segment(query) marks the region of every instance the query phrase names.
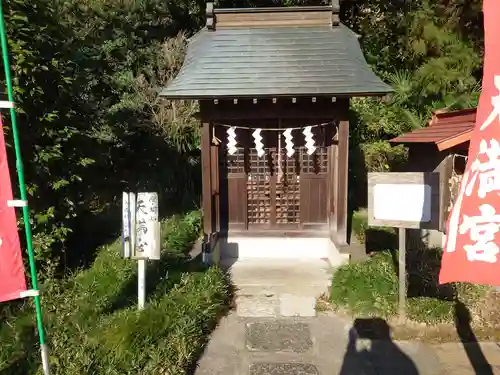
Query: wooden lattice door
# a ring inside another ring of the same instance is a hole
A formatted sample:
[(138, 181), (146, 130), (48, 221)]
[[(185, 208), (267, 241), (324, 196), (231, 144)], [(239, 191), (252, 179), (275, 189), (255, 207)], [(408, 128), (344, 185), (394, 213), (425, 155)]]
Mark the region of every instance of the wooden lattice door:
[(273, 147), (266, 149), (266, 154), (261, 157), (258, 156), (256, 150), (249, 149), (249, 161), (250, 167), (247, 182), (248, 224), (249, 228), (254, 227), (268, 228), (285, 227), (297, 228), (300, 223), (300, 187), (298, 170), (299, 170), (298, 160), (296, 156), (286, 157), (286, 150)]
[(270, 163), (269, 154), (267, 153), (260, 158), (255, 149), (248, 150), (249, 156), (249, 171), (247, 181), (247, 207), (248, 223), (249, 227), (254, 226), (267, 227), (271, 226), (271, 191), (272, 169), (272, 164)]
[(281, 227), (287, 227), (296, 228), (300, 223), (300, 165), (297, 153), (288, 158), (285, 149), (280, 149), (275, 154), (274, 160), (276, 167), (276, 171), (274, 180), (275, 184), (275, 225)]
[(321, 142), (327, 137), (318, 131), (316, 138), (318, 147), (313, 155), (308, 155), (302, 143), (298, 129), (295, 135), (296, 144), (295, 153), (290, 158), (286, 154), (285, 143), (283, 139), (279, 141), (277, 131), (263, 131), (265, 154), (259, 157), (250, 132), (240, 131), (238, 140), (240, 146), (233, 155), (228, 155), (226, 147), (220, 147), (221, 176), (220, 185), (221, 198), (220, 213), (222, 222), (227, 222), (227, 229), (239, 230), (244, 229), (252, 230), (267, 229), (301, 229), (327, 222), (327, 205), (328, 148)]

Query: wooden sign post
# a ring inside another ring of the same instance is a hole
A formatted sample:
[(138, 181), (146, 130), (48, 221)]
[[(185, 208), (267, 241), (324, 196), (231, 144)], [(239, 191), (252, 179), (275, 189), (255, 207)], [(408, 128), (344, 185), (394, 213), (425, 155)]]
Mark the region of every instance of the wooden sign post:
[(407, 289), (406, 266), (406, 228), (398, 228), (399, 245), (398, 250), (398, 279), (399, 283), (398, 292), (399, 292), (398, 296), (399, 306), (398, 310), (400, 321), (403, 322), (406, 320), (406, 303)]
[(406, 266), (406, 229), (438, 229), (440, 221), (440, 178), (439, 173), (427, 173), (409, 172), (403, 173), (389, 172), (387, 173), (368, 173), (368, 225), (373, 226), (388, 226), (398, 228), (399, 242), (398, 276), (399, 280), (399, 317), (401, 321), (406, 321), (406, 303), (407, 289)]
[(138, 306), (139, 310), (144, 309), (146, 297), (146, 280), (147, 260), (159, 260), (161, 255), (160, 232), (160, 227), (158, 209), (158, 197), (157, 193), (138, 193), (137, 196), (133, 193), (123, 193), (122, 225), (122, 257), (126, 259), (136, 259), (138, 262)]

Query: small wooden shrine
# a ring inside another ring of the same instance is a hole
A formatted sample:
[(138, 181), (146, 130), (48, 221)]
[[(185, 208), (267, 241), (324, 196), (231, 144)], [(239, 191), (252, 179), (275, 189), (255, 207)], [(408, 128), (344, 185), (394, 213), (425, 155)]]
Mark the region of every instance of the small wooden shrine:
[(176, 77), (159, 95), (171, 100), (199, 100), (202, 133), (201, 146), (202, 154), (204, 231), (209, 244), (214, 236), (233, 233), (252, 236), (275, 236), (284, 235), (329, 237), (336, 246), (347, 244), (347, 200), (349, 124), (349, 98), (356, 96), (380, 96), (392, 91), (372, 71), (364, 59), (356, 34), (339, 21), (338, 0), (332, 6), (235, 9), (215, 9), (211, 3), (207, 4), (206, 27), (191, 38), (183, 66)]
[[(465, 168), (469, 149), (469, 142), (473, 133), (476, 119), (477, 108), (454, 111), (438, 110), (433, 115), (427, 126), (402, 135), (389, 141), (394, 144), (404, 144), (408, 149), (408, 163), (404, 171), (411, 172), (437, 172), (440, 176), (440, 232), (445, 233), (446, 223), (454, 203)], [(442, 241), (438, 239), (431, 245), (440, 246)]]

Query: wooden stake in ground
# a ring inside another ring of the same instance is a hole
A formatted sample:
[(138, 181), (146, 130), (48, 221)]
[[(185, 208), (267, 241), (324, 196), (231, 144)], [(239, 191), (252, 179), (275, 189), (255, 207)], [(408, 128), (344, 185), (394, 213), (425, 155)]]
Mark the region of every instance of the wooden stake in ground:
[(407, 294), (406, 271), (406, 228), (399, 228), (399, 255), (398, 259), (399, 281), (399, 319), (402, 324), (406, 321), (406, 298)]

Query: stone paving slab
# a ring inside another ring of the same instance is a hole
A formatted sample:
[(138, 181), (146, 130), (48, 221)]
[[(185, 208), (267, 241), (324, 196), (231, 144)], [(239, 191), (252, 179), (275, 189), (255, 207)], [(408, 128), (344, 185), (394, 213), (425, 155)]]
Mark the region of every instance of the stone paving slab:
[(274, 294), (270, 292), (254, 295), (239, 295), (236, 300), (238, 317), (247, 318), (262, 318), (285, 317), (312, 317), (316, 316), (316, 298), (309, 296), (301, 296), (289, 294)]
[(194, 374), (199, 375), (247, 375), (249, 363), (246, 362), (246, 356), (247, 350), (245, 346), (245, 325), (235, 313), (223, 318), (220, 322), (219, 325), (211, 335), (211, 339), (198, 362)]
[(490, 342), (484, 342), (480, 343), (447, 343), (432, 346), (446, 371), (451, 374), (464, 375), (500, 375), (500, 347), (498, 343)]
[(302, 353), (311, 349), (313, 344), (310, 332), (309, 325), (305, 323), (281, 320), (272, 320), (274, 321), (256, 322), (247, 324), (246, 329), (246, 338), (247, 346), (250, 350), (254, 350), (278, 352), (289, 351), (297, 353)]
[(250, 364), (250, 375), (319, 375), (317, 368), (313, 365), (309, 364), (297, 363), (260, 363), (256, 364)]
[(333, 314), (321, 314), (314, 318), (265, 318), (241, 318), (235, 311), (221, 321), (198, 364), (195, 375), (281, 375), (284, 369), (288, 369), (288, 374), (310, 375), (305, 370), (312, 371), (310, 367), (292, 366), (293, 365), (313, 365), (317, 372), (313, 375), (500, 375), (500, 346), (495, 343), (480, 343), (478, 347), (467, 343), (466, 351), (461, 343), (430, 345), (417, 342), (372, 340), (356, 336), (348, 323)]
[(316, 316), (316, 298), (308, 296), (298, 296), (290, 294), (284, 294), (280, 296), (280, 315), (284, 317), (312, 317)]
[(442, 370), (440, 361), (434, 350), (427, 345), (416, 342), (396, 342), (389, 340), (372, 340), (369, 350), (365, 350), (364, 354), (372, 367), (376, 370), (377, 373), (416, 375), (422, 374), (429, 375), (442, 375)]
[(448, 362), (452, 359), (456, 363), (462, 366), (466, 366), (472, 362), (476, 363), (485, 361), (494, 366), (500, 366), (500, 344), (492, 342), (482, 342), (480, 343), (446, 343), (433, 346), (437, 354), (443, 361)]
[(236, 301), (237, 305), (237, 312), (238, 316), (245, 318), (251, 318), (255, 317), (258, 318), (263, 318), (276, 317), (279, 315), (280, 307), (280, 302), (278, 296), (268, 296), (262, 295), (260, 296), (239, 296)]

